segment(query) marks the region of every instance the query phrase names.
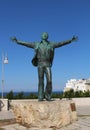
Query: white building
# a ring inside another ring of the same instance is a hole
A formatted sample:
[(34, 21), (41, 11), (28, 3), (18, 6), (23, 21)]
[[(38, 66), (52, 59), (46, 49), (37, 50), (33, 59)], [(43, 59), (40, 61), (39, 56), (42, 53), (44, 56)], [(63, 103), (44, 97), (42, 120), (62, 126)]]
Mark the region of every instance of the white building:
[(71, 79), (67, 81), (66, 86), (64, 89), (64, 93), (66, 91), (70, 91), (68, 90), (73, 89), (75, 91), (84, 91), (82, 92), (87, 91), (89, 90), (90, 92), (90, 79), (77, 79), (79, 80), (75, 79)]

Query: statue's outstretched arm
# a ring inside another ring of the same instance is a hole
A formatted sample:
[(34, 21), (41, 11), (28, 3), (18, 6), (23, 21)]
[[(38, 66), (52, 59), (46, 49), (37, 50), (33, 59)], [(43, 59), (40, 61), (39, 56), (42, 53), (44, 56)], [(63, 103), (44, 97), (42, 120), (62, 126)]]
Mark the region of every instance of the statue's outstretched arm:
[(56, 48), (69, 44), (74, 41), (77, 41), (78, 39), (78, 37), (73, 36), (73, 38), (72, 39), (61, 42), (58, 43), (54, 45), (54, 48)]
[(31, 48), (34, 48), (34, 44), (32, 43), (30, 43), (18, 40), (17, 39), (16, 37), (12, 37), (11, 39), (12, 41), (17, 43), (18, 44)]

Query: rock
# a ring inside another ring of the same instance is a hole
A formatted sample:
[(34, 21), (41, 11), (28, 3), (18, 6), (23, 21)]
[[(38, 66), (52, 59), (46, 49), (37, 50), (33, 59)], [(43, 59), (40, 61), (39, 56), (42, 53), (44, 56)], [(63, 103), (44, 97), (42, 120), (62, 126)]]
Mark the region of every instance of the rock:
[(49, 102), (47, 101), (38, 102), (37, 100), (12, 100), (11, 103), (12, 109), (15, 114), (16, 118), (16, 121), (25, 125), (28, 125), (29, 127), (46, 128), (59, 128), (63, 126), (67, 125), (77, 120), (77, 116), (75, 104), (72, 100), (57, 100)]

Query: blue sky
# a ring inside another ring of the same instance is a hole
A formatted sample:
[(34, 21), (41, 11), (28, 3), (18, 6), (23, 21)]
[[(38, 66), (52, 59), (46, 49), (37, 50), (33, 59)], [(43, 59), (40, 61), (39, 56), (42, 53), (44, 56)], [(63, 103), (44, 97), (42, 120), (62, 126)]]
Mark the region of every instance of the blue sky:
[[(0, 54), (2, 57), (2, 50), (6, 53), (8, 54), (9, 64), (5, 64), (4, 67), (4, 78), (5, 80), (4, 91), (11, 91), (9, 90), (18, 91), (37, 91), (38, 81), (37, 68), (33, 67), (31, 63), (31, 59), (33, 58), (34, 52), (32, 49), (26, 47), (20, 46), (10, 41), (10, 37), (15, 36), (19, 39), (25, 41), (29, 42), (40, 41), (40, 36), (42, 32), (48, 32), (49, 34), (49, 41), (55, 41), (57, 42), (69, 39), (74, 35), (78, 36), (79, 39), (78, 42), (73, 42), (73, 43), (55, 50), (55, 55), (53, 64), (52, 69), (53, 87), (53, 91), (58, 90), (58, 91), (63, 90), (68, 79), (75, 78), (77, 79), (82, 78), (90, 78), (90, 59), (89, 61), (90, 53), (90, 0), (35, 0), (0, 0)], [(0, 69), (2, 70), (2, 60), (0, 60)], [(0, 82), (2, 79), (2, 72), (1, 70), (0, 73)], [(2, 91), (1, 88), (1, 83), (0, 86), (0, 92)]]

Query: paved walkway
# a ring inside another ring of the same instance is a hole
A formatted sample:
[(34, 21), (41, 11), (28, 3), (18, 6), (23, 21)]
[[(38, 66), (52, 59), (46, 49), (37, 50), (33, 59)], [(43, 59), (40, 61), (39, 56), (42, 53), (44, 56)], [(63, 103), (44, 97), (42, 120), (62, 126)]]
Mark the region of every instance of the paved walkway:
[[(8, 125), (1, 127), (0, 128), (3, 128), (0, 130), (90, 130), (90, 106), (78, 106), (77, 109), (78, 117), (78, 121), (77, 121), (72, 124), (68, 125), (65, 127), (59, 128), (61, 129), (49, 128), (41, 129), (39, 128), (40, 129), (36, 128), (27, 128), (21, 125), (16, 123), (14, 124)], [(0, 120), (7, 119), (14, 119), (14, 113), (13, 115), (12, 111), (8, 111), (4, 112), (0, 112)]]
[(72, 124), (62, 128), (59, 130), (90, 130), (90, 116), (81, 116), (83, 117), (79, 117), (78, 121), (77, 121)]
[(15, 117), (12, 111), (13, 110), (8, 110), (10, 111), (0, 111), (0, 120), (10, 119), (14, 119)]

